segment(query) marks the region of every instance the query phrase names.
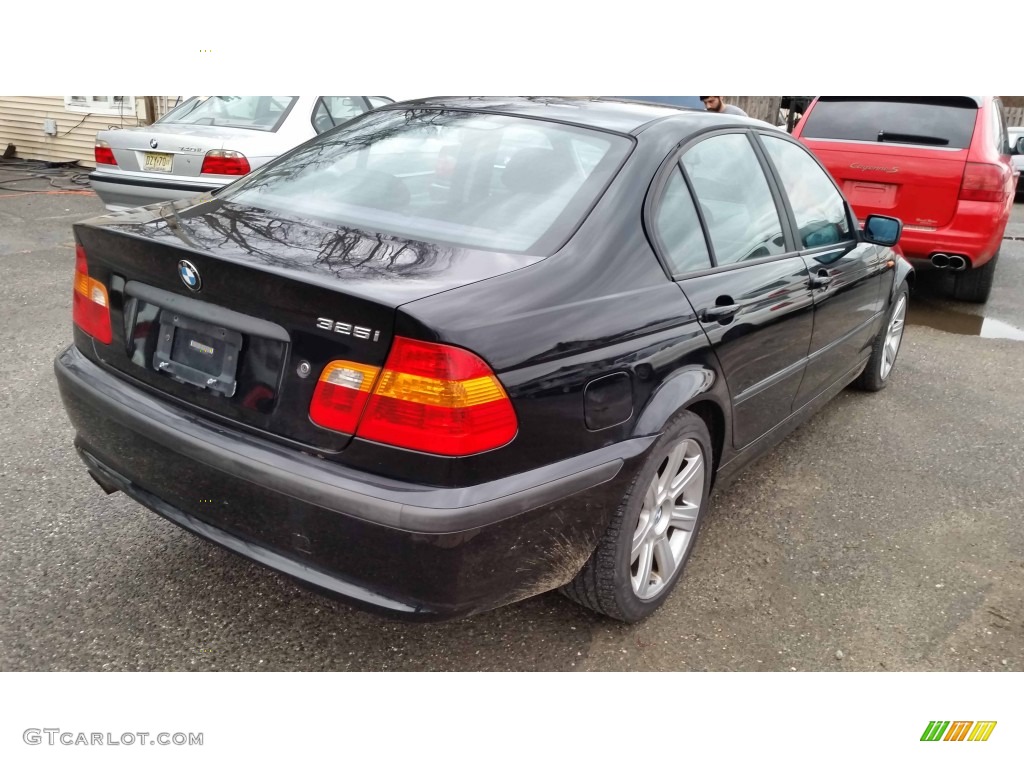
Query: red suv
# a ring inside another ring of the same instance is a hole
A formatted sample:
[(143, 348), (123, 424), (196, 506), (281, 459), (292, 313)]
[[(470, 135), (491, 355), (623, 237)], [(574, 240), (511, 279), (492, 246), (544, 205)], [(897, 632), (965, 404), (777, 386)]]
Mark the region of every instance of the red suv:
[(871, 212), (896, 217), (905, 223), (899, 247), (915, 266), (954, 270), (953, 297), (962, 301), (986, 302), (991, 289), (998, 253), (1014, 200), (1016, 179), (1009, 155), (1024, 154), (1024, 141), (1011, 148), (1001, 104), (997, 97), (849, 97), (817, 96), (793, 133), (813, 151), (836, 179), (862, 222)]

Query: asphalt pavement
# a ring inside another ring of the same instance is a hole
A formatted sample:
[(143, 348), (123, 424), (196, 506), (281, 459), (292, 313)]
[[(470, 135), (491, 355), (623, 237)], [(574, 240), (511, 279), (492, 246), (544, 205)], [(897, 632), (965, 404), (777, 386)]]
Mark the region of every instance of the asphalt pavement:
[(889, 388), (875, 395), (848, 390), (712, 500), (712, 509), (682, 582), (661, 611), (641, 625), (627, 626), (599, 618), (554, 593), (445, 625), (412, 625), (392, 622), (334, 602), (175, 527), (119, 493), (108, 497), (89, 479), (72, 446), (73, 431), (63, 411), (52, 372), (52, 359), (71, 340), (72, 223), (103, 210), (92, 193), (29, 183), (0, 191), (0, 651), (0, 671), (25, 670), (1008, 670), (1024, 670), (1024, 385), (1024, 205), (1017, 203), (999, 263), (992, 299), (983, 308), (944, 300), (927, 283), (912, 298), (913, 314)]

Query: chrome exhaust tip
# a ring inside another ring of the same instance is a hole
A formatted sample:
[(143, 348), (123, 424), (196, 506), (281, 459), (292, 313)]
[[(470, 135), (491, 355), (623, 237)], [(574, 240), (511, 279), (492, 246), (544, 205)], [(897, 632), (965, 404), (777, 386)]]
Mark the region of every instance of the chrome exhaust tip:
[(935, 268), (942, 269), (946, 268), (950, 266), (950, 257), (943, 253), (937, 253), (932, 255), (930, 259), (932, 264)]
[(963, 256), (955, 255), (950, 255), (948, 258), (948, 267), (954, 271), (962, 271), (966, 269), (968, 265), (967, 261)]

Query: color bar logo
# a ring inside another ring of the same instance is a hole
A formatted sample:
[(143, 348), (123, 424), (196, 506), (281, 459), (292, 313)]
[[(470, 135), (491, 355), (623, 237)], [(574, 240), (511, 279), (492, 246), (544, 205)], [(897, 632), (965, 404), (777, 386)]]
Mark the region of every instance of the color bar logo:
[(925, 741), (987, 741), (995, 728), (997, 721), (935, 721), (930, 721), (920, 740)]

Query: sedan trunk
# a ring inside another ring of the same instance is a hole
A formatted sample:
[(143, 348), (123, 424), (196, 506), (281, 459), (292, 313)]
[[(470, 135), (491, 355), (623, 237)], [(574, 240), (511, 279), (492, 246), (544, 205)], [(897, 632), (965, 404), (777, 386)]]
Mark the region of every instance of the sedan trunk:
[(309, 419), (309, 406), (321, 371), (332, 361), (342, 360), (364, 366), (383, 367), (395, 332), (396, 308), (401, 304), (530, 264), (535, 257), (486, 255), (335, 226), (322, 226), (216, 200), (198, 204), (182, 201), (153, 210), (127, 212), (75, 225), (75, 235), (85, 254), (90, 275), (109, 290), (113, 341), (108, 345), (88, 341), (89, 351), (110, 367), (185, 406), (325, 452), (342, 450), (352, 437), (317, 426)]
[(238, 150), (236, 146), (226, 146), (226, 142), (237, 138), (239, 130), (206, 126), (173, 125), (164, 127), (158, 124), (147, 128), (104, 132), (98, 137), (110, 145), (119, 168), (124, 171), (157, 173), (169, 176), (194, 178), (200, 175), (206, 153), (211, 150), (230, 149)]

